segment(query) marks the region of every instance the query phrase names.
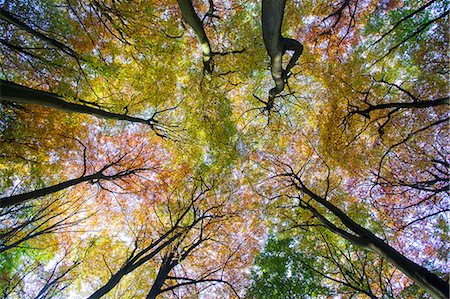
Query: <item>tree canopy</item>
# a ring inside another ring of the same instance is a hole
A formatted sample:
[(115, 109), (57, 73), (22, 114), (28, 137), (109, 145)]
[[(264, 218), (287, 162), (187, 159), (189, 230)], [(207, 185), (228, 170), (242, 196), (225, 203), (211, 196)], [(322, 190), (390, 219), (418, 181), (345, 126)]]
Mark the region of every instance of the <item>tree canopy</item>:
[(237, 0), (122, 1), (118, 0), (4, 0), (0, 8), (0, 298), (449, 298), (450, 207), (449, 186), (450, 165), (448, 76), (449, 68), (448, 0), (339, 0), (335, 1)]

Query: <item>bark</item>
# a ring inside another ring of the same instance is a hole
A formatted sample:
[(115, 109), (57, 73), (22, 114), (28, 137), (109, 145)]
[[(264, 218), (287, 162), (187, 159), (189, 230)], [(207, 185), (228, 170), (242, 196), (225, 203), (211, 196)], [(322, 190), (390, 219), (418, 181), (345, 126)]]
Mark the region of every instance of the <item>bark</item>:
[(11, 82), (0, 79), (0, 100), (5, 101), (17, 102), (21, 103), (32, 104), (49, 107), (67, 112), (87, 114), (101, 118), (126, 121), (149, 125), (156, 134), (161, 137), (166, 137), (163, 132), (159, 131), (154, 127), (158, 125), (158, 121), (152, 118), (147, 119), (111, 112), (85, 105), (68, 102), (61, 96), (57, 94), (33, 89)]
[[(373, 233), (355, 222), (344, 212), (324, 198), (316, 194), (311, 190), (306, 187), (300, 179), (296, 177), (295, 185), (298, 190), (304, 193), (338, 217), (344, 226), (356, 235), (342, 232), (344, 231), (331, 224), (322, 214), (318, 219), (328, 228), (335, 233), (346, 239), (354, 244), (377, 253), (387, 260), (415, 282), (418, 285), (424, 289), (435, 298), (444, 299), (448, 298), (449, 290), (449, 286), (446, 282), (436, 275), (432, 273), (425, 268), (411, 261)], [(312, 208), (313, 214), (317, 215), (318, 211)]]
[[(281, 93), (284, 89), (285, 80), (288, 74), (302, 53), (303, 49), (303, 45), (296, 40), (288, 38), (283, 38), (281, 34), (281, 29), (284, 13), (285, 4), (286, 0), (262, 0), (262, 26), (264, 43), (268, 54), (271, 60), (271, 72), (275, 85), (276, 86), (269, 91), (269, 100), (274, 98), (277, 94)], [(282, 61), (283, 56), (287, 50), (294, 52), (285, 70), (283, 70)]]
[[(120, 281), (124, 276), (130, 273), (154, 257), (162, 250), (180, 236), (180, 233), (173, 236), (160, 245), (156, 247), (154, 247), (158, 244), (167, 236), (169, 232), (173, 232), (176, 228), (175, 226), (167, 233), (161, 237), (154, 243), (143, 250), (137, 255), (127, 261), (127, 262), (119, 271), (112, 275), (108, 282), (86, 299), (98, 299), (102, 297), (112, 290)], [(147, 255), (143, 254), (147, 253)]]
[(183, 19), (193, 30), (201, 46), (202, 50), (203, 62), (204, 68), (204, 72), (211, 74), (212, 72), (212, 62), (211, 64), (212, 53), (210, 43), (203, 26), (202, 22), (195, 11), (191, 0), (178, 0), (178, 4), (181, 10)]
[(174, 256), (173, 252), (170, 253), (170, 254), (164, 257), (160, 267), (156, 278), (149, 292), (146, 297), (146, 299), (155, 299), (157, 295), (161, 293), (161, 289), (168, 275), (172, 268), (176, 266), (179, 263), (175, 260), (173, 260)]
[[(184, 210), (172, 227), (151, 244), (136, 254), (133, 253), (126, 261), (125, 265), (117, 272), (113, 274), (107, 283), (89, 297), (86, 299), (97, 299), (102, 297), (114, 288), (124, 276), (135, 270), (153, 258), (165, 248), (171, 244), (180, 237), (187, 231), (191, 229), (204, 218), (203, 216), (196, 219), (183, 231), (175, 233), (181, 222), (190, 210), (191, 206)], [(169, 238), (172, 233), (174, 235)]]
[(393, 109), (421, 109), (435, 107), (443, 105), (449, 105), (449, 97), (445, 97), (443, 98), (426, 101), (421, 100), (413, 102), (404, 102), (388, 103), (373, 105), (369, 105), (369, 107), (365, 109), (361, 110), (355, 110), (353, 113), (362, 115), (369, 118), (370, 112), (378, 110), (395, 108)]
[(52, 186), (39, 189), (33, 191), (1, 198), (0, 199), (0, 208), (8, 207), (26, 202), (30, 200), (49, 195), (62, 190), (79, 184), (85, 182), (101, 180), (110, 180), (126, 176), (131, 174), (138, 170), (123, 171), (113, 175), (106, 175), (102, 173), (107, 167), (100, 171), (90, 175), (86, 175), (57, 184)]

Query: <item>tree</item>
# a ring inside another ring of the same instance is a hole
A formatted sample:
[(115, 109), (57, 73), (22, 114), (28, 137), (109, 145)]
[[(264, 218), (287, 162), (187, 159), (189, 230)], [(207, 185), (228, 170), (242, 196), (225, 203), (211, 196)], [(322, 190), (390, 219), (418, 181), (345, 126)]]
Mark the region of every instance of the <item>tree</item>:
[(86, 155), (86, 147), (84, 147), (83, 156), (83, 168), (82, 173), (79, 177), (72, 179), (50, 186), (28, 192), (0, 198), (0, 207), (2, 208), (20, 204), (36, 198), (47, 196), (70, 187), (86, 182), (90, 182), (92, 184), (97, 184), (102, 188), (109, 190), (102, 185), (102, 181), (110, 181), (119, 179), (126, 183), (125, 178), (146, 171), (154, 169), (153, 167), (147, 167), (141, 164), (141, 157), (131, 156), (130, 158), (128, 154), (116, 154), (112, 159), (108, 159), (108, 164), (107, 164), (97, 171), (94, 169), (92, 174), (86, 174), (88, 170), (88, 163)]
[[(390, 269), (384, 259), (378, 259), (367, 252), (359, 251), (350, 244), (341, 242), (321, 228), (312, 224), (307, 224), (290, 229), (301, 229), (303, 233), (294, 238), (282, 238), (286, 231), (271, 237), (264, 251), (258, 257), (256, 263), (257, 267), (253, 274), (254, 282), (250, 292), (250, 297), (261, 298), (325, 298), (329, 295), (342, 296), (356, 296), (363, 294), (370, 298), (405, 298), (399, 293), (395, 293), (395, 269)], [(315, 251), (307, 251), (313, 243)], [(378, 265), (376, 269), (370, 267), (371, 263)]]
[(68, 243), (63, 237), (68, 231), (78, 226), (95, 213), (83, 210), (83, 204), (86, 199), (81, 196), (76, 199), (72, 199), (67, 195), (61, 198), (55, 197), (30, 204), (17, 205), (11, 208), (3, 208), (1, 217), (2, 221), (0, 237), (1, 242), (0, 251), (0, 260), (2, 272), (2, 277), (0, 281), (0, 289), (3, 298), (17, 297), (32, 298), (50, 298), (58, 296), (75, 281), (78, 266), (83, 262), (84, 254), (83, 250), (78, 251), (77, 244), (67, 247)]
[(18, 103), (35, 104), (53, 108), (69, 112), (87, 114), (106, 119), (121, 120), (149, 125), (152, 130), (154, 130), (155, 134), (161, 137), (168, 137), (168, 129), (155, 118), (158, 114), (166, 111), (155, 111), (151, 117), (147, 119), (116, 113), (110, 112), (94, 107), (95, 104), (80, 100), (78, 101), (85, 104), (72, 103), (65, 100), (59, 95), (43, 91), (33, 89), (10, 82), (2, 80), (0, 80), (0, 87), (2, 100), (14, 102)]
[[(18, 297), (27, 298), (55, 298), (59, 295), (75, 281), (75, 277), (74, 273), (82, 260), (69, 261), (70, 252), (66, 252), (66, 255), (55, 261), (53, 268), (45, 267), (46, 261), (44, 260), (40, 262), (29, 260), (26, 258), (40, 260), (31, 254), (22, 258), (22, 264), (14, 267), (6, 281), (1, 280), (2, 286), (2, 298)], [(32, 277), (35, 272), (39, 272), (39, 277)], [(28, 284), (33, 285), (32, 289), (24, 287)]]
[[(118, 272), (114, 273), (105, 285), (91, 295), (89, 298), (100, 298), (112, 289), (116, 285), (118, 284), (122, 277), (136, 269), (156, 256), (161, 252), (167, 251), (166, 247), (169, 248), (176, 247), (181, 247), (181, 243), (189, 231), (194, 229), (197, 224), (202, 224), (205, 219), (214, 217), (197, 210), (198, 201), (201, 201), (204, 196), (210, 189), (201, 190), (197, 193), (195, 188), (191, 196), (191, 201), (187, 207), (174, 215), (173, 223), (166, 231), (144, 248), (138, 251), (138, 246), (139, 240), (135, 240), (135, 247)], [(180, 256), (175, 257), (176, 252), (170, 251), (163, 256), (160, 269), (150, 290), (146, 298), (153, 298), (162, 291), (161, 289), (170, 271), (180, 262), (196, 247), (204, 241), (203, 236), (203, 228), (201, 225), (199, 239), (184, 251), (183, 250)], [(188, 217), (190, 213), (193, 213), (193, 220), (186, 223), (185, 217)]]
[[(330, 189), (330, 179), (328, 174), (325, 184), (326, 188), (322, 196), (317, 194), (311, 187), (308, 187), (303, 176), (308, 177), (308, 167), (302, 166), (299, 171), (294, 170), (291, 165), (281, 164), (281, 172), (277, 175), (287, 178), (287, 185), (298, 191), (301, 194), (293, 197), (298, 201), (296, 204), (299, 208), (307, 210), (311, 213), (314, 218), (329, 230), (335, 234), (360, 247), (376, 253), (387, 260), (416, 283), (437, 298), (445, 298), (449, 292), (449, 286), (443, 279), (407, 258), (369, 230), (358, 224), (342, 210), (328, 200)], [(326, 209), (322, 212), (310, 202), (312, 201)], [(338, 223), (328, 219), (327, 214), (330, 214), (335, 217)]]
[[(4, 206), (0, 211), (0, 291), (9, 298), (48, 297), (174, 298), (201, 297), (297, 297), (444, 298), (448, 287), (449, 214), (448, 79), (448, 2), (443, 0), (235, 1), (207, 0), (151, 1), (22, 0), (4, 2), (0, 8), (0, 199)], [(287, 51), (293, 54), (282, 60)]]
[[(202, 52), (202, 56), (204, 72), (208, 74), (212, 73), (212, 65), (211, 61), (212, 55), (211, 47), (210, 43), (203, 26), (203, 20), (202, 22), (196, 13), (191, 0), (179, 0), (178, 4), (181, 10), (183, 18), (189, 25), (193, 30), (198, 39), (201, 46)], [(213, 10), (213, 4), (212, 7)]]
[[(262, 28), (265, 47), (271, 60), (271, 73), (276, 86), (269, 91), (269, 101), (273, 102), (275, 96), (284, 90), (285, 81), (288, 77), (292, 68), (295, 64), (303, 51), (303, 45), (295, 39), (283, 38), (281, 34), (282, 21), (284, 17), (285, 1), (262, 1)], [(287, 50), (294, 51), (294, 53), (285, 69), (282, 66), (282, 58)]]
[(3, 209), (2, 214), (3, 222), (8, 224), (3, 227), (0, 236), (2, 243), (0, 247), (0, 254), (8, 250), (19, 247), (23, 247), (22, 244), (40, 236), (50, 234), (54, 234), (65, 229), (75, 226), (87, 218), (86, 212), (82, 210), (82, 206), (81, 199), (77, 199), (72, 201), (62, 202), (60, 198), (56, 197), (43, 202), (36, 206), (30, 205), (19, 205), (15, 208)]
[(314, 256), (305, 256), (294, 249), (292, 240), (288, 239), (281, 239), (271, 236), (269, 239), (264, 251), (257, 258), (255, 262), (257, 268), (252, 272), (254, 281), (249, 293), (249, 298), (308, 298), (312, 296), (316, 297), (330, 293), (331, 291), (321, 285), (322, 278), (315, 273), (312, 269), (305, 265), (313, 265)]
[[(194, 289), (196, 285), (206, 286), (219, 283), (224, 292), (232, 296), (238, 296), (231, 283), (226, 280), (228, 268), (235, 263), (233, 255), (245, 249), (230, 243), (224, 243), (229, 236), (226, 230), (226, 223), (239, 221), (239, 212), (227, 198), (220, 198), (214, 185), (210, 185), (202, 180), (185, 178), (175, 190), (168, 190), (166, 199), (162, 199), (159, 207), (155, 207), (155, 211), (140, 211), (139, 215), (144, 212), (146, 219), (146, 226), (138, 228), (134, 239), (126, 251), (122, 264), (115, 272), (108, 267), (110, 275), (106, 282), (90, 295), (89, 298), (100, 298), (113, 290), (128, 276), (136, 277), (143, 271), (149, 274), (144, 281), (147, 286), (147, 293), (146, 298), (154, 298), (160, 294), (174, 292), (178, 289), (182, 289), (181, 294), (190, 294), (203, 291)], [(217, 252), (212, 256), (204, 255), (207, 251)], [(225, 213), (224, 208), (236, 210), (232, 213)], [(212, 197), (216, 197), (215, 203), (207, 201)], [(190, 265), (189, 270), (185, 271), (186, 265)], [(178, 207), (172, 203), (178, 201)], [(135, 224), (143, 225), (139, 221)], [(107, 258), (103, 262), (107, 265)]]

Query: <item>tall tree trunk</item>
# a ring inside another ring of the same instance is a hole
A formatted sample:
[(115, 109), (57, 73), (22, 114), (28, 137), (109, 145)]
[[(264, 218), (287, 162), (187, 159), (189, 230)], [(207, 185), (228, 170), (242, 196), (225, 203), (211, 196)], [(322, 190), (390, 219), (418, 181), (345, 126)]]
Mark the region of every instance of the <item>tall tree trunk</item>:
[(203, 26), (202, 22), (195, 11), (191, 0), (177, 0), (182, 13), (182, 16), (185, 21), (193, 30), (201, 46), (203, 59), (204, 71), (209, 74), (212, 73), (212, 66), (211, 62), (212, 54), (210, 43)]
[(329, 211), (339, 218), (342, 223), (345, 227), (353, 232), (353, 234), (347, 232), (339, 228), (330, 222), (314, 208), (310, 206), (308, 207), (319, 220), (328, 228), (335, 233), (346, 239), (354, 244), (377, 253), (384, 258), (391, 262), (392, 264), (435, 298), (444, 299), (448, 298), (449, 292), (449, 286), (446, 282), (436, 275), (432, 273), (425, 268), (415, 263), (407, 258), (370, 231), (355, 222), (344, 212), (334, 205), (305, 186), (303, 182), (296, 176), (295, 185), (298, 190), (306, 194)]
[[(268, 54), (271, 60), (271, 73), (276, 86), (269, 91), (269, 100), (273, 100), (273, 98), (284, 90), (284, 80), (302, 53), (303, 49), (303, 45), (296, 40), (288, 38), (283, 38), (281, 34), (281, 30), (284, 13), (285, 4), (286, 0), (262, 0), (262, 27), (264, 43)], [(282, 61), (283, 56), (287, 50), (294, 52), (285, 70), (283, 70)]]
[(116, 174), (112, 175), (106, 175), (102, 172), (107, 168), (103, 168), (102, 170), (90, 175), (84, 175), (75, 179), (73, 179), (51, 186), (24, 193), (1, 198), (0, 199), (0, 208), (7, 207), (23, 203), (30, 200), (51, 194), (55, 193), (62, 190), (79, 184), (85, 182), (96, 180), (110, 180), (126, 176), (132, 174), (138, 170), (131, 170), (120, 172)]
[(51, 194), (81, 183), (93, 180), (99, 178), (97, 174), (85, 176), (63, 182), (52, 186), (39, 189), (33, 191), (1, 198), (0, 199), (0, 208), (8, 207), (11, 206), (23, 203), (30, 200)]
[(146, 299), (156, 299), (156, 296), (161, 293), (161, 289), (171, 269), (177, 265), (177, 260), (173, 261), (174, 255), (173, 251), (171, 253), (163, 258), (162, 262), (160, 267), (156, 278), (149, 292), (146, 297)]
[(116, 286), (124, 276), (130, 273), (142, 265), (150, 260), (158, 254), (162, 250), (169, 245), (180, 236), (180, 234), (176, 234), (168, 239), (160, 245), (156, 247), (160, 242), (172, 232), (177, 228), (173, 227), (167, 232), (162, 236), (154, 243), (142, 250), (140, 253), (133, 257), (128, 259), (126, 263), (119, 271), (112, 275), (108, 282), (99, 289), (92, 294), (86, 299), (98, 299), (104, 296)]
[(158, 122), (152, 118), (146, 119), (110, 112), (89, 106), (65, 101), (62, 96), (52, 93), (33, 89), (8, 81), (0, 79), (0, 99), (4, 101), (8, 101), (45, 106), (72, 113), (79, 113), (92, 115), (101, 118), (126, 121), (145, 124), (151, 126), (157, 135), (163, 137), (161, 132), (157, 131), (154, 127)]

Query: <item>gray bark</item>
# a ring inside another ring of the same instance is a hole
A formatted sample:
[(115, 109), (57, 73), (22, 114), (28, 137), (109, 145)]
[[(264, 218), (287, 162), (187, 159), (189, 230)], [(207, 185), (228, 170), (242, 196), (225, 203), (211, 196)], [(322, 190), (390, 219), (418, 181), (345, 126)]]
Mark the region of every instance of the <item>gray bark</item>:
[(185, 21), (193, 30), (201, 46), (203, 59), (204, 71), (209, 74), (212, 73), (212, 62), (211, 64), (212, 53), (210, 43), (203, 26), (202, 22), (195, 11), (191, 0), (177, 0), (182, 13), (182, 16)]
[(96, 108), (86, 105), (68, 102), (61, 96), (57, 94), (33, 89), (8, 81), (0, 79), (0, 100), (5, 101), (17, 102), (22, 103), (39, 105), (53, 108), (67, 112), (87, 114), (106, 119), (120, 120), (149, 125), (158, 136), (162, 137), (166, 137), (163, 132), (159, 131), (154, 127), (158, 125), (158, 121), (152, 118), (147, 119), (131, 116), (124, 114), (115, 113)]
[[(276, 86), (269, 91), (269, 101), (273, 101), (273, 98), (284, 90), (285, 79), (296, 62), (302, 53), (303, 49), (303, 45), (296, 40), (288, 38), (283, 38), (281, 34), (281, 30), (284, 13), (285, 4), (286, 0), (262, 0), (262, 27), (264, 43), (271, 62), (271, 72), (275, 85)], [(287, 50), (294, 52), (285, 70), (283, 69), (282, 62), (283, 56)]]

